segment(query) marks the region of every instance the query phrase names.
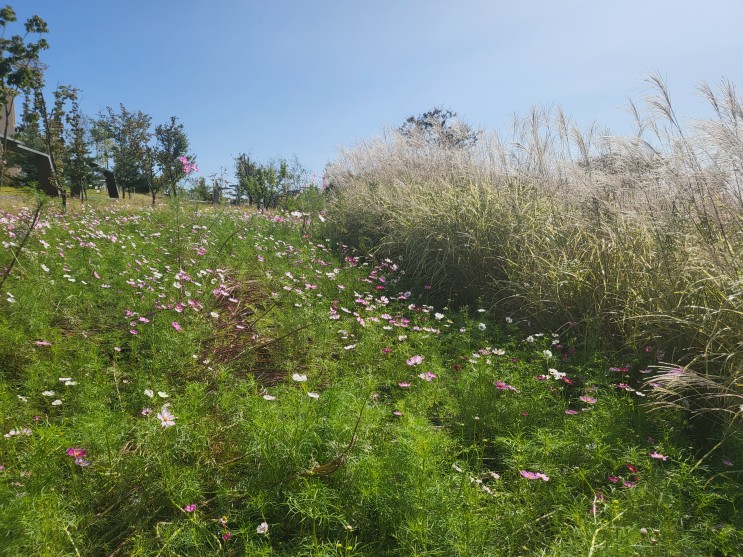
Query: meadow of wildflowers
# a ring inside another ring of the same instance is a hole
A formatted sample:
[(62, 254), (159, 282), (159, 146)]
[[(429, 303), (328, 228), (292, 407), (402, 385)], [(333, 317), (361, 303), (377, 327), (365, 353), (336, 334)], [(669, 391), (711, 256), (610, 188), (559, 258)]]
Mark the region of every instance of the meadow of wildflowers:
[[(726, 445), (703, 454), (691, 446), (681, 413), (673, 408), (650, 411), (645, 398), (654, 388), (658, 355), (653, 349), (621, 358), (587, 348), (571, 327), (535, 331), (528, 322), (479, 307), (450, 307), (432, 298), (425, 284), (413, 281), (400, 261), (370, 259), (326, 239), (317, 215), (252, 213), (234, 209), (173, 204), (155, 208), (122, 203), (90, 203), (63, 213), (48, 204), (35, 220), (33, 207), (6, 206), (0, 215), (1, 265), (12, 266), (1, 289), (0, 331), (0, 555), (359, 555), (439, 556), (582, 555), (740, 555), (743, 454)], [(31, 224), (33, 228), (22, 250), (17, 249)]]

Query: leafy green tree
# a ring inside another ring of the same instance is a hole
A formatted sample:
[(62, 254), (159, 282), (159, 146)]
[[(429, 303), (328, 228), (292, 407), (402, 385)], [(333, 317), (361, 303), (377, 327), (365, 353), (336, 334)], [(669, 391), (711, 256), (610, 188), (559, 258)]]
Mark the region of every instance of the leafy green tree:
[(235, 186), (235, 201), (237, 205), (241, 204), (243, 194), (247, 197), (248, 204), (252, 206), (257, 190), (258, 175), (260, 167), (245, 153), (241, 153), (235, 159), (235, 175), (237, 182)]
[(149, 191), (147, 176), (145, 170), (145, 157), (147, 153), (147, 147), (153, 135), (150, 130), (151, 116), (140, 111), (134, 112), (127, 109), (124, 105), (120, 103), (118, 112), (109, 106), (99, 115), (98, 126), (112, 142), (111, 152), (114, 163), (114, 170), (117, 182), (122, 190), (122, 194), (128, 191), (131, 197), (131, 191), (145, 192)]
[(93, 119), (90, 123), (90, 135), (95, 152), (94, 159), (95, 163), (100, 167), (105, 169), (109, 169), (112, 161), (114, 141), (109, 135), (105, 127), (100, 120)]
[[(42, 152), (46, 150), (46, 143), (43, 136), (40, 121), (40, 115), (34, 104), (34, 97), (26, 94), (23, 101), (21, 115), (17, 125), (14, 139), (29, 148)], [(7, 158), (9, 167), (20, 169), (20, 173), (17, 177), (9, 176), (12, 185), (27, 186), (38, 185), (41, 181), (35, 156), (28, 152), (16, 152), (8, 151)]]
[(191, 196), (198, 201), (207, 201), (211, 202), (212, 196), (212, 192), (211, 188), (207, 184), (205, 177), (198, 177), (193, 188), (190, 191)]
[(67, 86), (58, 87), (54, 94), (55, 102), (52, 112), (48, 112), (45, 98), (43, 92), (43, 80), (34, 91), (34, 104), (43, 124), (43, 135), (47, 152), (51, 163), (51, 186), (61, 198), (63, 208), (66, 208), (67, 192), (61, 177), (61, 170), (64, 166), (63, 158), (65, 153), (64, 138), (64, 110), (65, 102), (72, 96), (76, 95), (76, 90)]
[(276, 207), (280, 193), (287, 191), (291, 184), (291, 174), (287, 161), (282, 159), (272, 161), (264, 165), (251, 160), (247, 154), (240, 154), (236, 159), (236, 176), (238, 183), (236, 187), (236, 203), (240, 203), (243, 194), (247, 197), (248, 203), (260, 207)]
[(47, 112), (45, 99), (41, 87), (43, 83), (34, 92), (34, 115), (29, 112), (28, 105), (24, 103), (24, 124), (28, 124), (28, 132), (34, 134), (39, 131), (38, 123), (43, 121), (43, 137), (45, 149), (52, 163), (52, 174), (53, 185), (62, 197), (63, 206), (66, 202), (66, 180), (71, 183), (73, 194), (83, 197), (87, 186), (91, 180), (91, 174), (89, 166), (88, 144), (85, 133), (84, 117), (80, 112), (78, 102), (78, 89), (67, 85), (59, 85), (53, 94), (54, 103), (51, 111)]
[[(31, 17), (24, 24), (25, 34), (17, 34), (7, 38), (5, 32), (8, 24), (17, 21), (16, 13), (11, 6), (7, 5), (0, 10), (0, 26), (2, 30), (0, 34), (0, 101), (2, 105), (5, 118), (4, 130), (0, 130), (3, 136), (3, 154), (7, 153), (8, 139), (9, 132), (15, 131), (9, 129), (10, 121), (15, 97), (22, 93), (27, 94), (42, 87), (44, 67), (40, 61), (40, 53), (49, 46), (46, 40), (40, 37), (36, 42), (27, 41), (30, 34), (40, 35), (49, 32), (46, 22), (38, 16)], [(6, 163), (4, 155), (0, 163), (0, 186), (4, 185)]]
[(156, 202), (156, 193), (161, 190), (162, 182), (162, 176), (156, 176), (155, 170), (156, 166), (156, 149), (148, 144), (145, 149), (145, 155), (143, 161), (143, 171), (151, 197), (153, 207)]
[(74, 95), (69, 96), (70, 109), (64, 117), (68, 127), (66, 131), (67, 141), (65, 168), (65, 174), (70, 184), (70, 191), (73, 196), (79, 196), (82, 202), (87, 198), (87, 188), (92, 183), (93, 177), (92, 164), (94, 160), (90, 153), (89, 129), (88, 119), (80, 112), (77, 95), (77, 90), (74, 90)]
[(169, 195), (175, 196), (177, 191), (176, 187), (178, 182), (186, 175), (184, 171), (183, 164), (178, 157), (186, 157), (190, 160), (194, 159), (193, 155), (188, 155), (189, 143), (183, 124), (178, 122), (177, 117), (172, 116), (167, 124), (157, 126), (155, 130), (156, 147), (154, 153), (156, 163), (160, 170), (162, 183), (168, 188)]

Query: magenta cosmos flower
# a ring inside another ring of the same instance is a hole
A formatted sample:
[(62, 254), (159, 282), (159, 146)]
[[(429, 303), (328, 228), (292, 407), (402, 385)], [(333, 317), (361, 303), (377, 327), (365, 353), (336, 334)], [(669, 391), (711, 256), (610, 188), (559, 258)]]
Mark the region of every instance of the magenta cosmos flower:
[(530, 471), (526, 470), (520, 470), (520, 475), (526, 479), (531, 480), (540, 479), (544, 481), (549, 481), (549, 477), (543, 473)]
[(85, 458), (87, 455), (87, 450), (79, 448), (70, 448), (65, 452), (74, 458), (74, 463), (82, 467), (88, 466), (91, 463)]
[(424, 359), (424, 357), (420, 355), (415, 355), (407, 360), (406, 359), (406, 364), (410, 366), (418, 365), (422, 363)]
[(510, 385), (509, 385), (503, 381), (496, 381), (494, 384), (498, 390), (508, 390), (513, 391), (517, 393), (519, 393), (518, 389)]

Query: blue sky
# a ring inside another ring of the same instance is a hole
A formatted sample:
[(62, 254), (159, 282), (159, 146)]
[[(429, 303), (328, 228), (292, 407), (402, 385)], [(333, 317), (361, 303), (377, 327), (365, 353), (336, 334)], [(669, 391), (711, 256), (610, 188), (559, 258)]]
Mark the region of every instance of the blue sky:
[(652, 70), (665, 77), (682, 120), (703, 116), (706, 109), (694, 90), (701, 80), (716, 84), (723, 78), (742, 84), (743, 4), (740, 0), (520, 0), (262, 0), (8, 0), (20, 18), (10, 32), (20, 32), (20, 22), (35, 14), (48, 21), (50, 49), (44, 53), (48, 85), (69, 84), (82, 89), (81, 108), (90, 115), (117, 104), (152, 115), (155, 125), (175, 114), (184, 124), (203, 176), (219, 173), (222, 166), (231, 178), (236, 154), (247, 151), (259, 160), (294, 156), (319, 175), (341, 146), (347, 147), (437, 105), (453, 109), (465, 120), (484, 129), (506, 129), (514, 114), (523, 114), (535, 105), (558, 104), (582, 125), (594, 121), (620, 133), (631, 129), (625, 106), (627, 97), (640, 100), (647, 94), (643, 79)]

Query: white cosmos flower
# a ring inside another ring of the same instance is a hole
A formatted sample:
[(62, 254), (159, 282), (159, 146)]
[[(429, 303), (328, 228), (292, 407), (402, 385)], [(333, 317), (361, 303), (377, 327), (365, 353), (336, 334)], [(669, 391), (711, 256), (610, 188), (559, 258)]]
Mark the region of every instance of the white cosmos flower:
[(50, 404), (53, 406), (58, 406), (62, 404), (62, 401), (60, 399), (56, 399)]
[(292, 379), (297, 382), (306, 382), (307, 380), (307, 375), (295, 373), (292, 375)]
[(175, 417), (170, 411), (166, 405), (164, 405), (161, 410), (157, 415), (157, 417), (160, 421), (163, 428), (171, 427), (175, 425)]
[(152, 398), (154, 397), (154, 391), (151, 389), (146, 389), (145, 388), (144, 393), (147, 397)]

